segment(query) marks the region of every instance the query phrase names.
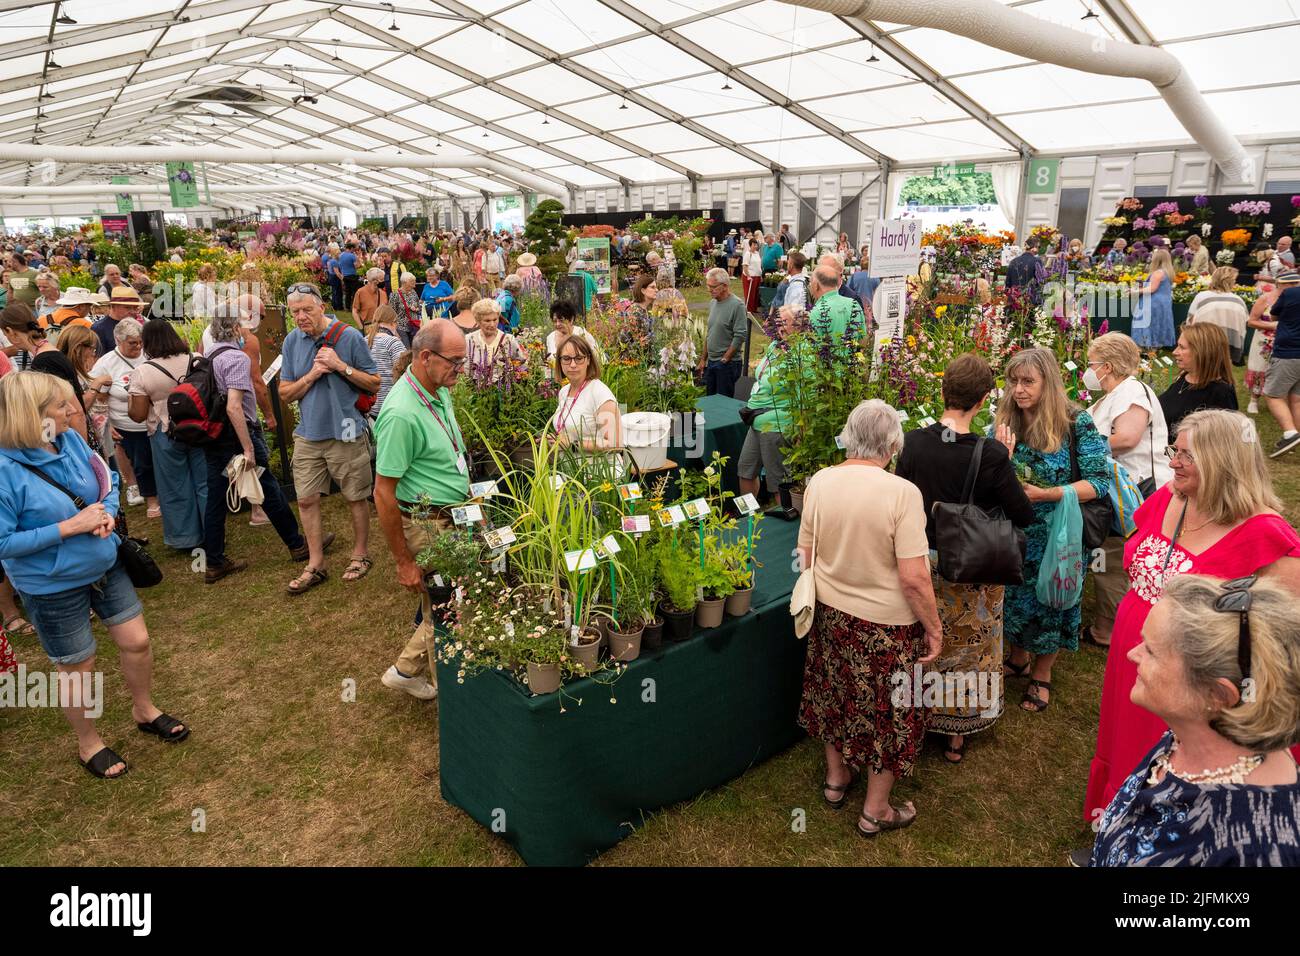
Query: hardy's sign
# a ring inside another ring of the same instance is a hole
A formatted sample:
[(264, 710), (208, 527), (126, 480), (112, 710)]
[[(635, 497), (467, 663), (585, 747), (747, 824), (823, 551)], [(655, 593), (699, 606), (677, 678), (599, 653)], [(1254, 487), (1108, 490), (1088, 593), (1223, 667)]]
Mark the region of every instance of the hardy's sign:
[(920, 221), (916, 219), (882, 220), (876, 222), (873, 230), (870, 257), (870, 271), (872, 276), (877, 278), (914, 275), (919, 271), (922, 231)]

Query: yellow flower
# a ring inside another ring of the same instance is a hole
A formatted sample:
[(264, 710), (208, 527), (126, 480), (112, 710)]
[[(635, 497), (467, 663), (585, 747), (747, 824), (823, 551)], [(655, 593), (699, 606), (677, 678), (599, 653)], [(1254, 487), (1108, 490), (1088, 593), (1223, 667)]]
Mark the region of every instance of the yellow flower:
[(947, 310), (947, 305), (941, 305), (936, 308), (935, 312), (936, 318), (942, 318)]
[(601, 484), (600, 489), (603, 492), (608, 492), (612, 490), (613, 486), (610, 482), (606, 481)]
[(906, 340), (907, 344), (909, 348), (916, 348), (916, 341), (915, 336), (909, 335)]

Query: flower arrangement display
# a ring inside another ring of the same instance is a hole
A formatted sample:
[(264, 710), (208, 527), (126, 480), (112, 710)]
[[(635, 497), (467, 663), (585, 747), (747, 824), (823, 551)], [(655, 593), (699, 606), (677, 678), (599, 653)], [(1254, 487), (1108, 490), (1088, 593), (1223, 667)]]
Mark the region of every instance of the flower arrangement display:
[(1054, 226), (1048, 225), (1039, 225), (1030, 230), (1030, 236), (1039, 240), (1043, 250), (1052, 250), (1058, 245), (1062, 237), (1060, 230)]
[(1122, 210), (1128, 212), (1137, 212), (1144, 208), (1140, 199), (1129, 197), (1122, 200), (1117, 203), (1117, 210)]
[(1244, 228), (1238, 228), (1224, 231), (1221, 235), (1221, 242), (1226, 249), (1236, 252), (1244, 251), (1248, 246), (1254, 234), (1249, 230)]
[(1132, 221), (1132, 228), (1135, 236), (1141, 233), (1144, 237), (1154, 231), (1157, 226), (1155, 217), (1142, 218), (1138, 217)]
[(1267, 201), (1259, 201), (1247, 200), (1234, 203), (1228, 207), (1228, 211), (1238, 217), (1238, 225), (1244, 228), (1258, 227), (1261, 217), (1271, 214), (1271, 203)]
[(305, 249), (305, 241), (301, 231), (294, 226), (286, 217), (273, 221), (261, 223), (257, 228), (256, 237), (247, 244), (250, 257), (268, 256), (291, 257), (299, 255)]
[(933, 268), (940, 273), (972, 276), (991, 272), (998, 267), (1002, 248), (1015, 243), (1015, 234), (1008, 231), (989, 233), (969, 222), (950, 225), (941, 225), (922, 234), (922, 246), (933, 249)]

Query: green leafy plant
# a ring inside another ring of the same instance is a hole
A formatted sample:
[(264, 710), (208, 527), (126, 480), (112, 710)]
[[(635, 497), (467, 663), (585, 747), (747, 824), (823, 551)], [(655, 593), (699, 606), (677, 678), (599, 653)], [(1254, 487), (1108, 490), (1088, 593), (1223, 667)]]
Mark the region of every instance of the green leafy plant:
[(534, 254), (543, 255), (558, 251), (567, 234), (562, 222), (564, 207), (560, 200), (548, 199), (541, 202), (527, 219), (523, 236)]
[(482, 571), (483, 546), (480, 541), (458, 529), (441, 532), (433, 526), (430, 502), (428, 510), (417, 511), (413, 519), (430, 533), (430, 542), (416, 557), (417, 564), (441, 575), (448, 586), (465, 584)]
[(693, 609), (696, 605), (700, 569), (697, 555), (693, 549), (679, 545), (675, 536), (667, 536), (655, 544), (654, 552), (658, 567), (658, 576), (666, 604), (670, 609), (683, 612)]

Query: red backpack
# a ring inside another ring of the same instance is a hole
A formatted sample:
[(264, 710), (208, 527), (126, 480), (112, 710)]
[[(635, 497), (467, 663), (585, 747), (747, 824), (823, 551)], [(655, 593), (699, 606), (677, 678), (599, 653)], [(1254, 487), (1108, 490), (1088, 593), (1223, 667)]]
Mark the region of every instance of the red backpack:
[(229, 345), (215, 350), (209, 355), (193, 355), (185, 373), (167, 397), (168, 424), (166, 433), (173, 441), (191, 446), (201, 446), (217, 442), (226, 433), (229, 422), (226, 406), (226, 395), (218, 387), (211, 360), (218, 354), (238, 347)]
[[(345, 375), (339, 376), (358, 394), (354, 405), (363, 416), (367, 416), (377, 400), (377, 394), (364, 391), (355, 384)], [(328, 329), (321, 344), (334, 348), (342, 336), (347, 327), (344, 323), (337, 321)]]

